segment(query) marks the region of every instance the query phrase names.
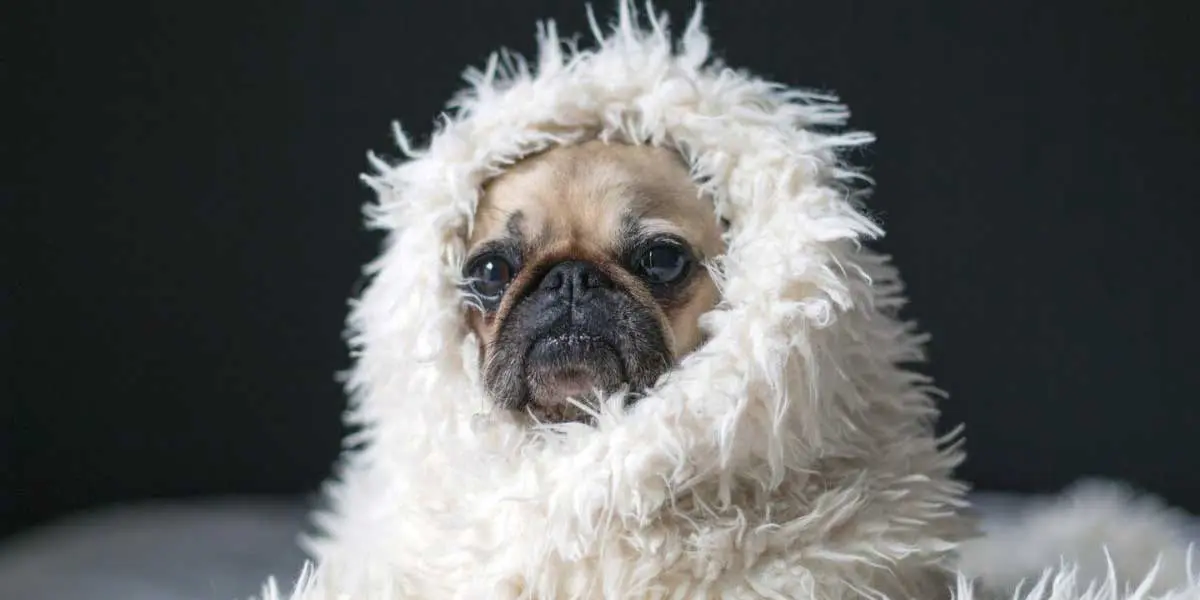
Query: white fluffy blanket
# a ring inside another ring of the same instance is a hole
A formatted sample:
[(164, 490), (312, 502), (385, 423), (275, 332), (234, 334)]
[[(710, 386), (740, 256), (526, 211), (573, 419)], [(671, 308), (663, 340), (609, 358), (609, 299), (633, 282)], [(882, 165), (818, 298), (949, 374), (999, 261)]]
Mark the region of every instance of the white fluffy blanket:
[[(502, 52), (469, 79), (427, 147), (415, 151), (397, 128), (406, 159), (394, 165), (376, 159), (377, 174), (366, 179), (380, 193), (369, 217), (390, 234), (369, 286), (353, 307), (350, 326), (357, 361), (348, 381), (354, 399), (350, 420), (359, 427), (311, 547), (316, 562), (289, 594), (295, 600), (371, 599), (730, 598), (940, 598), (1012, 593), (1020, 579), (1053, 569), (1023, 598), (1196, 598), (1200, 583), (1184, 569), (1185, 550), (1171, 545), (1168, 517), (1106, 492), (1089, 492), (1083, 508), (1051, 507), (1030, 523), (974, 541), (964, 487), (952, 475), (962, 456), (958, 436), (935, 437), (936, 389), (911, 367), (922, 359), (922, 335), (896, 315), (903, 302), (900, 280), (888, 261), (862, 244), (883, 232), (860, 208), (851, 187), (861, 177), (841, 160), (840, 151), (872, 141), (866, 133), (840, 131), (848, 113), (829, 96), (791, 89), (724, 66), (711, 57), (698, 11), (678, 41), (654, 13), (644, 23), (625, 1), (608, 34), (593, 22), (596, 45), (587, 50), (559, 40), (552, 23), (539, 27), (540, 50), (535, 64)], [(593, 138), (672, 147), (690, 162), (695, 179), (728, 224), (726, 255), (709, 266), (723, 299), (701, 322), (710, 338), (626, 413), (612, 397), (593, 428), (579, 425), (533, 430), (492, 409), (478, 386), (473, 338), (465, 326), (456, 284), (481, 184), (524, 156), (549, 147)], [(1155, 557), (1163, 551), (1167, 562), (1152, 574)], [(289, 597), (268, 586), (266, 599)]]

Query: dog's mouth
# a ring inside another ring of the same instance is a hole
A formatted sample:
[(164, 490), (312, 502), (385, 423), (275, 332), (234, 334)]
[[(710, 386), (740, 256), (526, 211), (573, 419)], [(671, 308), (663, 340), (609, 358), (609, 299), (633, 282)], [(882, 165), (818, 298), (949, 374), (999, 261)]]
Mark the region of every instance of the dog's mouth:
[(597, 408), (597, 395), (615, 391), (628, 384), (628, 380), (621, 354), (616, 346), (599, 335), (580, 331), (567, 331), (547, 334), (534, 341), (525, 359), (524, 373), (528, 392), (526, 409), (538, 420), (555, 422), (587, 420), (588, 411)]

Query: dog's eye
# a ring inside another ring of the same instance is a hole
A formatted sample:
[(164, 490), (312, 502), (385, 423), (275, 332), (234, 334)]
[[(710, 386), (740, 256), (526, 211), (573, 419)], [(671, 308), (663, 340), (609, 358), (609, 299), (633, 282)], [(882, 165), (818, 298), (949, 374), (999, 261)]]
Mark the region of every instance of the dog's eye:
[(483, 298), (493, 299), (499, 297), (513, 278), (514, 272), (512, 265), (503, 258), (495, 254), (483, 256), (476, 260), (469, 273), (472, 289)]
[(691, 258), (685, 248), (673, 243), (660, 243), (649, 247), (641, 253), (635, 265), (642, 277), (653, 284), (667, 284), (675, 282), (683, 278), (687, 273)]

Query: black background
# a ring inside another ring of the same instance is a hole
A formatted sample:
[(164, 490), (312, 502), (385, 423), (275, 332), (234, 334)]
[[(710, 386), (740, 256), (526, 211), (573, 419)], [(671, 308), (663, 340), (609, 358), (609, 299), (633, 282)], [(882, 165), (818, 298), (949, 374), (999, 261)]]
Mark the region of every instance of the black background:
[[(5, 263), (15, 283), (3, 293), (6, 382), (0, 427), (0, 533), (96, 504), (147, 498), (234, 493), (290, 493), (311, 490), (325, 476), (339, 447), (342, 394), (334, 373), (350, 365), (340, 337), (346, 302), (379, 241), (361, 227), (360, 207), (371, 195), (358, 181), (368, 148), (395, 154), (388, 132), (392, 118), (423, 134), (459, 83), (459, 72), (501, 45), (531, 53), (535, 19), (555, 16), (564, 32), (587, 31), (583, 6), (576, 2), (358, 1), (299, 0), (291, 2), (37, 2), (7, 24), (3, 96), (16, 103), (5, 139)], [(945, 425), (966, 422), (971, 458), (961, 473), (983, 489), (1054, 490), (1082, 475), (1118, 476), (1200, 512), (1198, 321), (1194, 205), (1197, 201), (1197, 47), (1189, 40), (1198, 10), (1162, 2), (793, 2), (714, 2), (706, 9), (716, 48), (733, 64), (791, 84), (838, 91), (853, 110), (853, 126), (877, 132), (880, 143), (858, 157), (879, 183), (871, 204), (891, 232), (883, 247), (895, 255), (910, 285), (913, 315), (933, 334), (930, 371), (952, 396), (945, 406)], [(676, 24), (690, 15), (690, 3), (671, 3)]]

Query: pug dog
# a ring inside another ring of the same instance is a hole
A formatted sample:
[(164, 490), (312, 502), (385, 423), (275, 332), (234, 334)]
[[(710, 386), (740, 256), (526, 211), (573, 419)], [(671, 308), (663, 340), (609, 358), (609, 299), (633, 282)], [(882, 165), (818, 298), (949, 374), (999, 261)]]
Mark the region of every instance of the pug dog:
[(719, 294), (705, 262), (723, 252), (722, 228), (710, 200), (700, 192), (680, 154), (658, 147), (592, 141), (555, 148), (522, 160), (483, 186), (463, 268), (463, 290), (469, 324), (479, 340), (483, 386), (492, 403), (544, 423), (588, 422), (599, 394), (626, 391), (629, 404), (704, 340), (698, 318), (716, 304)]

